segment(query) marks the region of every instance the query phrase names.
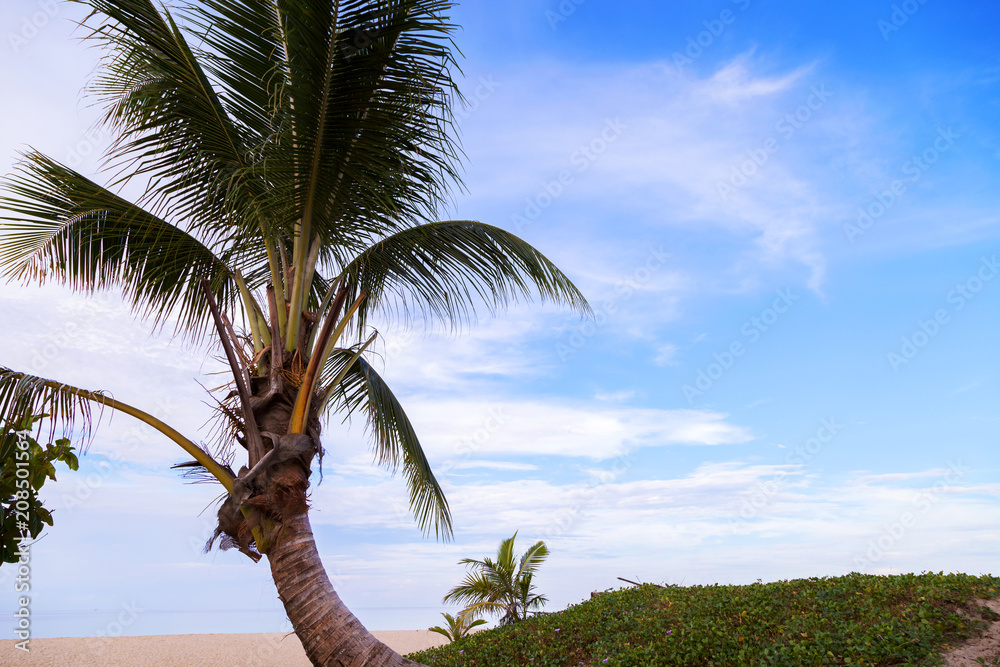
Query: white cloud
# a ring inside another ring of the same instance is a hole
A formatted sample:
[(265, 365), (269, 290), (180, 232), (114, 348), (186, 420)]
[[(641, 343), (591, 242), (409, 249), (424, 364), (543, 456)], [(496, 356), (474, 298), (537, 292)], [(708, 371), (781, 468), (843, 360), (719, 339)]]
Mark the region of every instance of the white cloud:
[(530, 401), (433, 399), (416, 397), (406, 400), (404, 404), (422, 440), (423, 446), (433, 459), (452, 459), (470, 455), (507, 456), (560, 456), (607, 460), (641, 447), (654, 447), (672, 445), (712, 445), (744, 443), (754, 439), (749, 430), (726, 422), (726, 415), (710, 411), (621, 408), (540, 398)]
[[(603, 483), (595, 477), (562, 485), (540, 479), (457, 485), (447, 487), (459, 539), (468, 546), (457, 552), (464, 555), (495, 550), (495, 541), (516, 531), (526, 542), (545, 538), (557, 559), (588, 569), (626, 568), (613, 574), (639, 576), (645, 580), (695, 583), (744, 581), (864, 571), (920, 571), (938, 563), (956, 563), (956, 556), (947, 545), (956, 539), (967, 545), (970, 533), (982, 538), (983, 554), (999, 543), (987, 527), (1000, 499), (1000, 484), (955, 484), (939, 493), (931, 482), (920, 489), (909, 488), (905, 480), (890, 488), (865, 486), (852, 477), (835, 485), (808, 474), (800, 466), (752, 464), (737, 461), (703, 464), (684, 476), (667, 479), (641, 478), (646, 469), (640, 454), (631, 467), (622, 468)], [(332, 512), (322, 512), (322, 521), (351, 527), (380, 526), (412, 535), (400, 481), (394, 486), (332, 488), (316, 505), (326, 508), (326, 498), (337, 504)], [(558, 580), (558, 597), (572, 601), (586, 596), (600, 576), (596, 572), (579, 579), (564, 572), (548, 574)], [(434, 571), (448, 547), (414, 544), (398, 546)], [(741, 508), (763, 489), (770, 491), (753, 515), (741, 517)], [(871, 559), (865, 552), (891, 529), (891, 544), (882, 538), (883, 548)], [(914, 517), (901, 533), (894, 527), (908, 511)], [(372, 558), (392, 559), (393, 547)], [(940, 471), (920, 471), (919, 477), (935, 478)], [(778, 488), (767, 485), (784, 474)]]
[(535, 471), (539, 470), (539, 466), (531, 464), (500, 461), (472, 460), (466, 461), (459, 461), (446, 464), (450, 469), (457, 470), (483, 469), (503, 471)]
[(599, 401), (606, 402), (613, 402), (618, 403), (627, 401), (636, 396), (636, 392), (632, 390), (621, 390), (623, 391), (611, 392), (603, 392), (599, 391), (595, 393), (594, 398)]
[(923, 471), (892, 473), (887, 473), (874, 475), (870, 474), (863, 474), (855, 480), (858, 485), (867, 485), (875, 483), (890, 482), (900, 482), (935, 477), (940, 478), (947, 474), (949, 470), (945, 468), (939, 468)]
[(695, 87), (699, 94), (711, 99), (731, 104), (759, 97), (767, 97), (790, 90), (814, 68), (814, 64), (808, 64), (782, 76), (770, 77), (756, 75), (752, 69), (751, 52), (737, 57), (717, 71), (704, 83), (696, 83)]
[(551, 359), (551, 355), (542, 356), (528, 346), (528, 342), (541, 340), (550, 335), (556, 323), (564, 324), (580, 320), (577, 314), (534, 304), (513, 307), (494, 318), (485, 315), (478, 322), (463, 329), (460, 334), (434, 330), (424, 331), (420, 324), (409, 330), (397, 326), (379, 327), (384, 336), (374, 348), (373, 364), (395, 388), (410, 386), (422, 390), (444, 390), (448, 391), (538, 374)]
[(658, 366), (677, 365), (677, 363), (674, 359), (678, 351), (677, 346), (672, 344), (665, 344), (659, 346), (656, 351), (656, 355), (653, 361)]
[[(766, 59), (742, 55), (703, 78), (679, 74), (670, 64), (654, 62), (627, 67), (578, 69), (563, 65), (533, 66), (532, 70), (503, 73), (504, 86), (465, 125), (471, 166), (467, 183), (473, 197), (462, 199), (460, 208), (472, 215), (499, 215), (502, 225), (525, 208), (561, 171), (569, 170), (574, 180), (523, 231), (530, 238), (546, 238), (548, 224), (582, 223), (593, 229), (609, 221), (638, 218), (644, 234), (656, 234), (656, 230), (729, 232), (732, 245), (712, 262), (725, 262), (724, 273), (713, 278), (737, 286), (759, 274), (797, 265), (806, 267), (812, 288), (821, 287), (827, 262), (822, 241), (830, 220), (843, 212), (841, 177), (816, 167), (825, 159), (835, 160), (843, 146), (842, 129), (852, 127), (854, 141), (872, 153), (875, 144), (864, 106), (854, 103), (855, 92), (824, 77), (819, 64), (810, 61), (772, 75), (773, 67)], [(626, 129), (581, 172), (574, 170), (573, 158), (592, 141), (597, 141), (607, 119), (619, 119)], [(592, 246), (576, 247), (572, 238), (561, 238), (559, 262), (576, 276), (594, 272)], [(720, 184), (728, 184), (731, 175), (772, 137), (779, 144), (727, 198), (720, 195)], [(806, 110), (810, 118), (780, 133), (778, 123), (815, 99), (810, 96), (821, 82), (830, 95)], [(620, 254), (634, 239), (606, 235), (600, 258)], [(706, 287), (678, 270), (688, 290)], [(518, 124), (507, 123), (516, 108)], [(506, 193), (501, 202), (494, 193)]]

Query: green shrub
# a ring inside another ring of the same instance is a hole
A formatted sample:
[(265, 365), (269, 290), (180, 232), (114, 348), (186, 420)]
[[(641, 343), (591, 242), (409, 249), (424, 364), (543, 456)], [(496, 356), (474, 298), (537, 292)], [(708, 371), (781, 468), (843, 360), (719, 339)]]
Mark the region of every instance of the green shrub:
[(937, 573), (882, 576), (853, 573), (842, 577), (806, 579), (740, 586), (657, 587), (649, 585), (602, 594), (558, 613), (535, 617), (517, 625), (480, 632), (447, 646), (412, 654), (410, 658), (434, 667), (505, 667), (527, 665), (534, 667), (622, 667), (747, 666), (788, 667), (806, 665), (941, 665), (940, 651), (981, 633), (987, 627), (975, 598), (994, 598), (1000, 590), (1000, 577)]
[(40, 534), (44, 524), (54, 525), (51, 511), (44, 507), (37, 494), (46, 481), (56, 479), (55, 462), (64, 462), (70, 470), (78, 470), (78, 460), (68, 439), (58, 439), (54, 444), (40, 445), (31, 434), (32, 425), (46, 414), (26, 419), (22, 424), (3, 424), (0, 428), (0, 563), (17, 563), (21, 557), (20, 545), (22, 540), (28, 543)]

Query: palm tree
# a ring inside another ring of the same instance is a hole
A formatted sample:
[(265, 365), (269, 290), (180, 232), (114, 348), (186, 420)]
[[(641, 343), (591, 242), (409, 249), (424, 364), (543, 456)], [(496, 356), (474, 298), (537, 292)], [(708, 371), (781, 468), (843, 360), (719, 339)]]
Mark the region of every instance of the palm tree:
[(431, 631), (443, 635), (448, 638), (450, 642), (454, 642), (467, 636), (471, 629), (487, 623), (482, 619), (478, 619), (472, 620), (471, 614), (464, 612), (460, 612), (454, 617), (450, 614), (442, 612), (442, 615), (446, 620), (448, 627), (444, 628), (440, 626), (435, 626), (428, 629)]
[[(239, 550), (256, 561), (266, 555), (280, 598), (309, 658), (317, 665), (412, 665), (376, 641), (343, 605), (323, 569), (307, 516), (307, 487), (315, 455), (321, 455), (321, 416), (362, 413), (378, 463), (403, 473), (416, 521), (427, 532), (447, 540), (453, 531), (447, 502), (398, 400), (364, 356), (373, 340), (376, 315), (459, 323), (472, 319), (478, 307), (494, 312), (514, 300), (536, 295), (586, 312), (587, 302), (564, 274), (532, 246), (502, 229), (471, 221), (432, 222), (458, 180), (459, 150), (452, 135), (452, 104), (458, 99), (448, 14), (453, 2), (426, 0), (202, 0), (173, 13), (153, 0), (82, 0), (94, 10), (86, 21), (87, 37), (101, 47), (104, 60), (89, 91), (105, 109), (103, 120), (116, 136), (105, 162), (114, 173), (106, 187), (38, 152), (27, 152), (0, 199), (0, 267), (7, 277), (32, 282), (58, 279), (82, 291), (119, 288), (138, 314), (159, 326), (172, 319), (188, 344), (210, 337), (223, 349), (232, 373), (232, 387), (217, 398), (220, 435), (212, 452), (146, 412), (107, 394), (0, 367), (0, 418), (10, 422), (44, 412), (66, 432), (92, 433), (91, 403), (128, 414), (160, 431), (191, 455), (186, 472), (219, 482), (226, 490), (212, 543)], [(140, 192), (130, 200), (118, 193)]]
[(460, 563), (471, 567), (461, 584), (453, 588), (444, 598), (444, 602), (455, 602), (470, 605), (460, 613), (468, 615), (489, 614), (500, 615), (500, 626), (508, 625), (527, 619), (529, 612), (538, 610), (548, 601), (545, 597), (534, 593), (533, 577), (537, 569), (550, 553), (542, 540), (529, 548), (518, 560), (514, 554), (515, 533), (512, 537), (502, 541), (498, 549), (496, 559), (463, 559)]

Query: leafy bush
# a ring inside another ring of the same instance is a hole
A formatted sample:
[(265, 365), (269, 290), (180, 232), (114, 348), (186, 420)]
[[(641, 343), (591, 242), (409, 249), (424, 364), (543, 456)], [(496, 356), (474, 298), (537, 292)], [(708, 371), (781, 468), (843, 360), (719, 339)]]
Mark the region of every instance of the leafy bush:
[(480, 632), (450, 645), (413, 654), (409, 658), (434, 667), (508, 667), (515, 664), (539, 667), (618, 667), (751, 666), (788, 667), (806, 665), (941, 665), (941, 650), (980, 633), (987, 627), (975, 598), (996, 598), (1000, 585), (998, 577), (935, 573), (881, 576), (853, 573), (843, 577), (806, 579), (744, 586), (638, 587), (602, 594), (559, 613), (536, 617), (514, 626)]
[(18, 542), (22, 536), (36, 538), (45, 524), (53, 526), (52, 516), (37, 497), (37, 493), (47, 479), (56, 480), (53, 462), (62, 461), (72, 470), (78, 470), (78, 462), (69, 440), (64, 438), (43, 447), (29, 434), (32, 424), (43, 417), (39, 416), (17, 426), (5, 425), (0, 433), (0, 551), (0, 563), (16, 563), (19, 558)]

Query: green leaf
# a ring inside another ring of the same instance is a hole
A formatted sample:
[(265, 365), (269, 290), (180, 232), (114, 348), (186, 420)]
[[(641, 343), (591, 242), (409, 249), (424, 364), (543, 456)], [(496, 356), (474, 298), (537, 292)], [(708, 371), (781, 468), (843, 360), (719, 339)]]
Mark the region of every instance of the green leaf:
[[(61, 454), (70, 449), (68, 440), (60, 439), (56, 445), (41, 446), (23, 427), (33, 425), (39, 415), (30, 414), (0, 422), (0, 499), (0, 564), (17, 562), (20, 556), (18, 545), (22, 538), (32, 539), (37, 537), (45, 524), (53, 526), (52, 513), (43, 506), (36, 493), (48, 478), (55, 480), (55, 470), (52, 464)], [(23, 487), (26, 479), (31, 490)], [(27, 478), (22, 474), (27, 470)]]

